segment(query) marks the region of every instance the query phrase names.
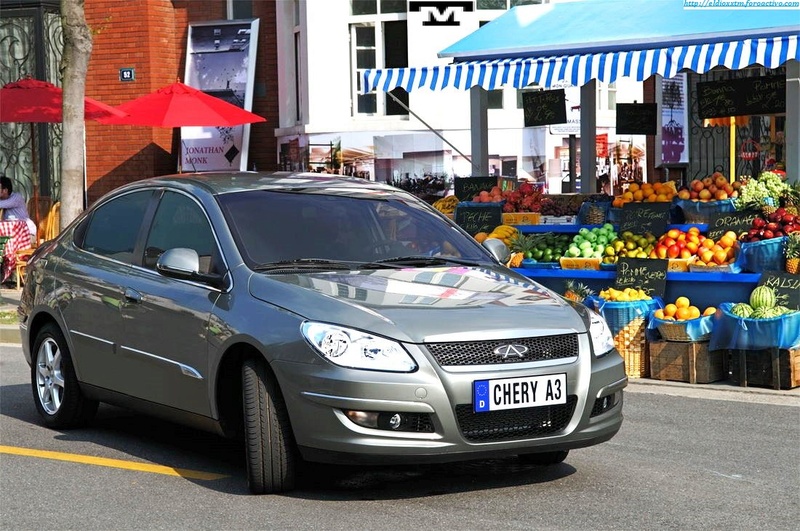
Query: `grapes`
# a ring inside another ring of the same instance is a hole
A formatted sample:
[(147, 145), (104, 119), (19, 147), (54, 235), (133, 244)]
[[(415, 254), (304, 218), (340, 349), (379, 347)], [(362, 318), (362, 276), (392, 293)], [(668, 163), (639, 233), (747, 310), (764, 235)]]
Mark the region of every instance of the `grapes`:
[(734, 200), (735, 206), (739, 211), (750, 206), (777, 205), (782, 194), (789, 189), (789, 185), (784, 182), (779, 175), (769, 171), (761, 173), (757, 179), (751, 179), (744, 184), (740, 189), (738, 198)]

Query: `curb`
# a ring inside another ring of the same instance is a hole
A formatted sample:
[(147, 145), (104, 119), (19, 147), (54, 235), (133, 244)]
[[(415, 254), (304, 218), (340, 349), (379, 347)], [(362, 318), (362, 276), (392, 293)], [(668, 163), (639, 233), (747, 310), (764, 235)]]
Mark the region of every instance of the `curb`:
[(20, 330), (18, 325), (0, 325), (0, 343), (21, 344)]

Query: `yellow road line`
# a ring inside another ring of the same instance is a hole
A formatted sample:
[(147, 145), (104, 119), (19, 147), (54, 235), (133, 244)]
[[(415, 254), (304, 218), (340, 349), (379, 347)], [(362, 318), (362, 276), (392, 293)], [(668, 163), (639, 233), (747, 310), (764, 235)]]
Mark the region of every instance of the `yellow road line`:
[(155, 465), (122, 460), (58, 452), (0, 445), (0, 453), (42, 458), (123, 469), (182, 477), (189, 479), (206, 480), (215, 480), (229, 477), (224, 475), (186, 469), (182, 469), (159, 465)]

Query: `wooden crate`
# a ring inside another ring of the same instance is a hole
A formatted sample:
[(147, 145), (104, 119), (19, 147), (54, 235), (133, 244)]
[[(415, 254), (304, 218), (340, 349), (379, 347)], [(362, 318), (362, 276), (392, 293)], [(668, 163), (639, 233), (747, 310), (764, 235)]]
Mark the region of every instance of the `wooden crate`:
[(649, 345), (651, 378), (663, 380), (679, 381), (695, 384), (709, 383), (725, 379), (727, 375), (724, 366), (725, 351), (708, 351), (708, 342), (651, 341)]
[(730, 378), (732, 382), (741, 386), (752, 386), (767, 387), (775, 389), (790, 389), (800, 386), (800, 349), (787, 350), (783, 349), (766, 349), (762, 350), (730, 350), (728, 359)]

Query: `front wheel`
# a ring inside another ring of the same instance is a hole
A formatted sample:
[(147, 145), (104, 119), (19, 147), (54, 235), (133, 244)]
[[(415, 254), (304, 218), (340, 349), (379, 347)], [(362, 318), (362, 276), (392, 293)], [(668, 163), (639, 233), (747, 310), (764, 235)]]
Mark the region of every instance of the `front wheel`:
[(558, 464), (564, 461), (569, 454), (569, 450), (561, 450), (563, 451), (546, 452), (542, 453), (522, 454), (518, 456), (520, 460), (527, 464), (541, 466), (549, 466)]
[(294, 488), (297, 460), (296, 449), (285, 404), (274, 377), (270, 374), (264, 361), (260, 359), (248, 359), (243, 363), (242, 372), (243, 403), (248, 483), (249, 489), (256, 494), (265, 494), (287, 491)]
[(33, 350), (35, 358), (31, 368), (32, 390), (36, 407), (45, 424), (51, 428), (67, 428), (85, 425), (94, 417), (98, 407), (98, 402), (85, 398), (81, 392), (67, 343), (59, 327), (52, 322), (42, 327), (36, 337)]

